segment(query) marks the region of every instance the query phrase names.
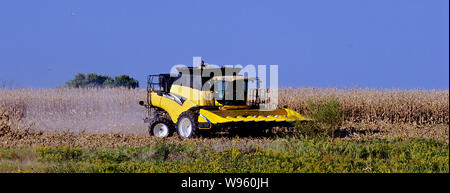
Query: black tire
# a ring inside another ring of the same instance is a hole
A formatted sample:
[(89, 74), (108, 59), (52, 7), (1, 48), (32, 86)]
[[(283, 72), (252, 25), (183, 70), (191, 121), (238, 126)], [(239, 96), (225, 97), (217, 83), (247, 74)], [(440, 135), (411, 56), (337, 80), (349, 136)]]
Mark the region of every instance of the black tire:
[[(174, 128), (173, 123), (169, 120), (165, 118), (156, 118), (155, 120), (151, 122), (149, 128), (149, 132), (150, 136), (165, 137), (169, 137), (173, 135), (175, 129)], [(167, 134), (168, 135), (162, 136), (154, 132), (157, 132), (155, 128), (156, 126), (160, 126), (160, 124), (164, 124), (168, 129)]]
[[(178, 136), (181, 138), (193, 138), (197, 137), (198, 133), (198, 113), (191, 111), (185, 111), (187, 112), (183, 112), (178, 118), (177, 124), (176, 125)], [(182, 131), (181, 124), (182, 123), (181, 121), (185, 119), (187, 119), (190, 121), (191, 125), (191, 132), (187, 134)]]

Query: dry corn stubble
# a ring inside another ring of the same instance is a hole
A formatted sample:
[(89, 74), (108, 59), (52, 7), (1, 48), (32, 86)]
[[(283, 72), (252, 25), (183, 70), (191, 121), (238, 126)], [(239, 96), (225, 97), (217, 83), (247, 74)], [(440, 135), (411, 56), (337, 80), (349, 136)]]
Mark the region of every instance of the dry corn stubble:
[(34, 129), (59, 132), (63, 131), (78, 132), (85, 131), (88, 133), (110, 133), (114, 132), (129, 133), (144, 133), (146, 127), (142, 120), (145, 115), (145, 110), (136, 102), (146, 97), (145, 90), (121, 89), (41, 89), (37, 90), (29, 89), (21, 89), (19, 90), (0, 90), (0, 107), (5, 106), (22, 106), (24, 115), (23, 124), (29, 124), (34, 123)]

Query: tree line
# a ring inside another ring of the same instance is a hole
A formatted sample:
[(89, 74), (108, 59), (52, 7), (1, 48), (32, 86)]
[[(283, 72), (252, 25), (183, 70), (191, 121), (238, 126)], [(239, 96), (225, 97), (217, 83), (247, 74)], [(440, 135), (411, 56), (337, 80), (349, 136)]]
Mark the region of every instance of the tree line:
[(94, 73), (83, 74), (85, 73), (79, 73), (77, 74), (76, 74), (73, 80), (70, 80), (65, 83), (65, 87), (70, 88), (126, 88), (138, 88), (139, 86), (139, 82), (133, 78), (127, 75), (124, 75), (116, 76), (113, 78), (107, 75), (103, 75)]

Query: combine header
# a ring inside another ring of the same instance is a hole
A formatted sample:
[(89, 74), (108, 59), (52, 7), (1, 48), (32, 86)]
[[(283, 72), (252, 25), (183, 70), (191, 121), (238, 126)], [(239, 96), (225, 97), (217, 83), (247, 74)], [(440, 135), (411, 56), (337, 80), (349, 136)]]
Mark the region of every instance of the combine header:
[[(259, 88), (258, 79), (237, 75), (242, 68), (216, 67), (209, 68), (202, 65), (198, 67), (178, 67), (179, 75), (161, 74), (148, 76), (147, 97), (147, 102), (140, 101), (139, 104), (146, 107), (148, 111), (148, 117), (143, 120), (150, 124), (149, 129), (150, 135), (161, 137), (171, 136), (176, 131), (179, 136), (185, 138), (192, 138), (197, 136), (200, 130), (227, 129), (234, 129), (243, 130), (252, 128), (261, 129), (261, 130), (279, 126), (291, 126), (294, 121), (298, 120), (302, 121), (307, 119), (296, 112), (287, 108), (271, 110), (265, 110), (259, 107), (271, 98), (261, 98), (263, 94)], [(249, 89), (249, 82), (256, 81), (257, 88)], [(203, 74), (214, 74), (214, 76), (206, 77), (200, 75)]]

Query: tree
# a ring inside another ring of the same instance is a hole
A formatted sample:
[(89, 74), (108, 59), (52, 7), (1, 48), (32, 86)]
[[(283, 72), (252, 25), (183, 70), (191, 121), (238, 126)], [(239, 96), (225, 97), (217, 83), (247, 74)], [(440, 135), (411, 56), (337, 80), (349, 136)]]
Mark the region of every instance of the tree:
[(139, 87), (139, 85), (138, 81), (137, 81), (132, 78), (131, 78), (127, 75), (123, 75), (119, 76), (116, 76), (114, 80), (114, 85), (115, 87), (119, 87), (134, 88)]
[(65, 83), (66, 87), (75, 88), (80, 88), (84, 86), (85, 84), (86, 76), (82, 73), (78, 73), (76, 74), (74, 79), (70, 81), (68, 81)]
[(106, 80), (107, 81), (112, 80), (112, 78), (106, 75), (98, 75), (94, 73), (89, 73), (86, 78), (85, 88), (86, 87), (98, 87), (103, 88), (107, 85), (104, 84)]
[(106, 75), (101, 75), (94, 73), (89, 73), (86, 75), (82, 73), (78, 73), (73, 80), (70, 80), (65, 83), (65, 87), (70, 88), (102, 88), (109, 87), (107, 88), (118, 87), (135, 88), (139, 87), (139, 85), (138, 81), (134, 79), (127, 75), (123, 75), (112, 78)]

